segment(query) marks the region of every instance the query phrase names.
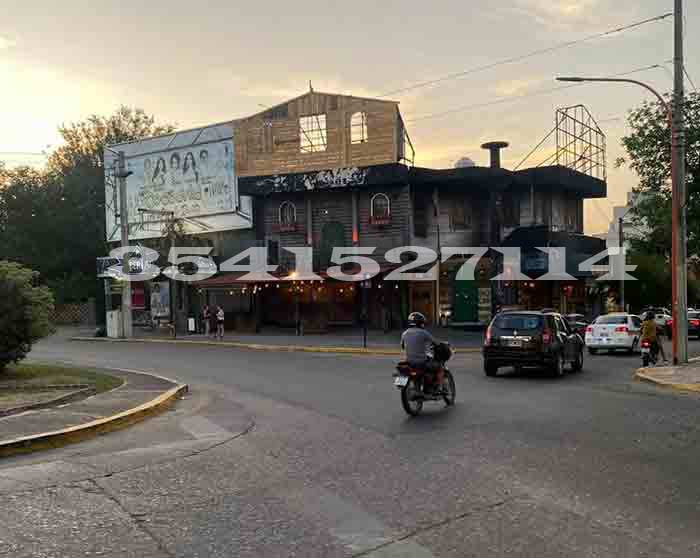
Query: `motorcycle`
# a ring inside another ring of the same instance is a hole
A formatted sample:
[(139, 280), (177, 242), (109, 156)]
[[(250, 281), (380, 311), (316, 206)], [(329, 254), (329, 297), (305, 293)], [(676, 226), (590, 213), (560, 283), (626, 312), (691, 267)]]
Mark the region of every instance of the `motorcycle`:
[(643, 367), (648, 367), (650, 364), (655, 365), (657, 364), (658, 351), (648, 339), (642, 339), (640, 346), (640, 350), (642, 358), (642, 363)]
[(422, 412), (424, 401), (444, 401), (447, 407), (454, 405), (456, 394), (456, 388), (454, 378), (445, 363), (452, 357), (452, 351), (448, 343), (433, 344), (427, 356), (439, 364), (440, 369), (443, 373), (442, 385), (436, 385), (439, 371), (428, 372), (421, 368), (411, 367), (407, 361), (402, 361), (397, 364), (397, 371), (393, 374), (394, 386), (400, 390), (402, 405), (406, 413), (412, 416), (417, 416)]

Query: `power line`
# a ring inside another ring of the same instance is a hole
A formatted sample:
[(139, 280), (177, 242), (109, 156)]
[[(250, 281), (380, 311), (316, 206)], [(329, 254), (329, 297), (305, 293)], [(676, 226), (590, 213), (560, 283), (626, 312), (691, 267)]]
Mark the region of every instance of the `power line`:
[[(453, 108), (441, 112), (405, 119), (406, 123), (441, 117), (460, 112), (517, 101), (526, 98), (548, 94), (584, 85), (583, 83), (575, 83), (570, 85), (560, 86), (543, 90), (507, 97), (497, 99), (490, 101)], [(653, 69), (657, 69), (663, 66), (659, 64), (656, 64), (639, 68), (627, 72), (614, 74), (606, 77), (619, 77)]]
[(683, 70), (687, 79), (691, 85), (695, 92), (696, 91), (697, 93), (697, 88), (695, 85), (695, 84), (689, 74), (685, 65), (683, 66)]
[(646, 24), (663, 20), (674, 14), (670, 12), (664, 14), (643, 20), (578, 39), (557, 44), (546, 48), (536, 50), (525, 54), (504, 59), (491, 63), (479, 66), (455, 73), (450, 74), (430, 80), (420, 82), (379, 95), (380, 98), (394, 95), (440, 83), (446, 81), (463, 77), (470, 74), (476, 73), (502, 65), (514, 63), (533, 57), (552, 52), (573, 46), (592, 40), (619, 33), (642, 26)]

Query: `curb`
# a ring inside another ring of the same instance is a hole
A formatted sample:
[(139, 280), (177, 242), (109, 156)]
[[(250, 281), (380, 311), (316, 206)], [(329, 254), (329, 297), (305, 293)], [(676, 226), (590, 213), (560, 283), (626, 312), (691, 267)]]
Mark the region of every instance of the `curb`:
[(52, 449), (84, 440), (121, 429), (141, 421), (168, 408), (179, 396), (187, 392), (190, 387), (186, 384), (178, 384), (169, 379), (175, 386), (148, 402), (122, 412), (87, 423), (58, 430), (8, 440), (0, 441), (0, 457), (32, 452), (47, 449)]
[(32, 410), (38, 410), (72, 402), (76, 400), (83, 399), (95, 394), (95, 389), (90, 387), (86, 387), (75, 391), (43, 402), (35, 403), (29, 403), (6, 409), (0, 410), (0, 418), (10, 416)]
[(656, 370), (654, 368), (640, 368), (635, 371), (634, 377), (636, 380), (656, 385), (661, 387), (673, 389), (680, 391), (689, 392), (700, 393), (700, 383), (687, 384), (670, 382), (659, 379), (645, 372)]
[[(176, 340), (170, 339), (116, 339), (93, 337), (84, 337), (79, 336), (70, 338), (71, 341), (85, 341), (115, 343), (154, 343), (226, 347), (230, 347), (257, 351), (280, 352), (338, 353), (336, 354), (399, 356), (403, 353), (399, 349), (389, 348), (333, 347), (290, 345), (270, 345), (223, 341)], [(453, 353), (481, 353), (481, 348), (453, 348)]]

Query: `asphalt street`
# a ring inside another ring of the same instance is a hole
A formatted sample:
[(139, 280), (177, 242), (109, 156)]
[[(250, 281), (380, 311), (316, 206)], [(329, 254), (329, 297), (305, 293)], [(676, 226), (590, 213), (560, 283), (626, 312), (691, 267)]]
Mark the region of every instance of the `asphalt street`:
[[(587, 355), (583, 372), (556, 379), (536, 371), (486, 378), (479, 354), (457, 354), (450, 363), (457, 382), (457, 404), (449, 410), (438, 404), (427, 405), (423, 417), (407, 418), (391, 381), (393, 358), (301, 353), (272, 353), (213, 347), (72, 342), (56, 336), (37, 345), (31, 358), (93, 366), (155, 372), (190, 384), (193, 391), (171, 411), (129, 429), (66, 448), (0, 461), (0, 555), (25, 556), (251, 557), (292, 556), (395, 558), (535, 556), (696, 557), (700, 554), (700, 485), (697, 481), (700, 458), (700, 397), (665, 391), (632, 380), (639, 356)], [(700, 342), (690, 341), (692, 353), (700, 353)]]

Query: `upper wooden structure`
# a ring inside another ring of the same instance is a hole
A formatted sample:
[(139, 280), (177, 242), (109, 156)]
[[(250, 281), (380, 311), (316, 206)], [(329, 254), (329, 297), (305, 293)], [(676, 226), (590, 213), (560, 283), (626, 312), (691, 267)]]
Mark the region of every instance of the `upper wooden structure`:
[[(254, 115), (235, 121), (236, 171), (240, 177), (292, 173), (335, 168), (360, 167), (399, 162), (413, 163), (413, 150), (398, 108), (399, 102), (317, 92), (312, 91)], [(305, 126), (311, 126), (311, 130), (305, 130)], [(309, 142), (316, 143), (311, 148)]]

